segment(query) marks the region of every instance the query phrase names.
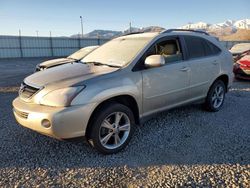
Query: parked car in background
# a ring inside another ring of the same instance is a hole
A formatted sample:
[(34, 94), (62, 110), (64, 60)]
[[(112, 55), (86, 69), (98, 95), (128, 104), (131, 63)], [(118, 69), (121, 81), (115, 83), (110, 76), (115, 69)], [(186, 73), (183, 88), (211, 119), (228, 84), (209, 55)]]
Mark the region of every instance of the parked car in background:
[(23, 126), (38, 132), (55, 138), (64, 139), (82, 136), (86, 137), (90, 144), (100, 152), (106, 154), (116, 153), (125, 147), (129, 142), (136, 124), (140, 124), (157, 113), (176, 107), (192, 103), (202, 102), (206, 110), (214, 112), (219, 111), (223, 106), (225, 95), (232, 83), (233, 73), (233, 61), (231, 53), (224, 47), (215, 38), (204, 32), (199, 31), (175, 29), (162, 32), (131, 34), (116, 38), (106, 43), (89, 54), (78, 63), (70, 63), (33, 74), (25, 78), (20, 88), (19, 95), (13, 102), (13, 109), (16, 120)]
[(235, 75), (235, 78), (242, 79), (250, 80), (250, 51), (247, 52), (242, 54), (241, 58), (234, 63), (234, 67), (233, 71)]
[(238, 43), (240, 44), (236, 44), (229, 50), (232, 54), (234, 59), (234, 62), (238, 61), (239, 59), (243, 57), (245, 53), (250, 52), (250, 43)]
[(235, 77), (236, 78), (241, 79), (245, 79), (250, 80), (250, 43), (241, 43), (234, 45), (230, 50), (231, 54), (232, 53), (234, 60), (234, 65), (233, 70)]
[(60, 65), (77, 61), (81, 60), (84, 57), (94, 50), (100, 46), (90, 46), (82, 48), (69, 56), (65, 58), (61, 58), (49, 60), (41, 63), (36, 66), (36, 70), (34, 71), (40, 71), (53, 67)]

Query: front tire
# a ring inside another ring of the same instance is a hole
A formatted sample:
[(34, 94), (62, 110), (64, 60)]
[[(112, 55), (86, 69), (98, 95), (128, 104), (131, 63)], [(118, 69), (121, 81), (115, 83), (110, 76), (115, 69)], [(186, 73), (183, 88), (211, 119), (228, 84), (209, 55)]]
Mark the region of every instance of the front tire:
[(206, 110), (213, 112), (219, 111), (222, 107), (225, 99), (226, 87), (223, 81), (219, 80), (218, 80), (214, 82), (214, 83), (209, 90), (209, 92), (208, 92), (204, 106)]
[(126, 106), (118, 103), (112, 103), (107, 105), (106, 105), (99, 109), (94, 115), (92, 123), (90, 125), (90, 137), (88, 140), (91, 145), (98, 151), (103, 154), (111, 154), (116, 153), (122, 150), (129, 142), (131, 138), (133, 131), (135, 123), (133, 112)]

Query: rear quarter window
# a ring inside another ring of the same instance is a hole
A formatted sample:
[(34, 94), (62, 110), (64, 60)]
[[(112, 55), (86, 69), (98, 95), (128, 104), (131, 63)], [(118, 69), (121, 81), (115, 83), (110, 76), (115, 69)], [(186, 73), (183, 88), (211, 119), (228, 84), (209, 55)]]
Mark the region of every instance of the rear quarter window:
[(205, 42), (207, 47), (205, 48), (209, 48), (209, 52), (208, 50), (207, 55), (216, 55), (220, 53), (221, 51), (221, 49), (217, 47), (217, 46), (206, 40), (203, 41)]

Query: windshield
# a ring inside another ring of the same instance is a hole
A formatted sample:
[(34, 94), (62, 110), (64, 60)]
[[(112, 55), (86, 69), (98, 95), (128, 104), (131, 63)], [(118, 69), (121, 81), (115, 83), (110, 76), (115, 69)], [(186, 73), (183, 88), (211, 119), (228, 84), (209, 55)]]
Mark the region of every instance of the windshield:
[(82, 59), (84, 57), (92, 51), (98, 47), (92, 47), (94, 48), (90, 47), (92, 48), (88, 47), (85, 47), (87, 48), (83, 48), (77, 51), (69, 56), (68, 57), (68, 58), (78, 60)]
[(106, 43), (81, 60), (81, 61), (85, 63), (92, 62), (97, 62), (109, 65), (118, 66), (122, 67), (123, 66), (131, 62), (131, 61), (143, 48), (152, 38), (150, 37), (121, 37), (112, 40)]

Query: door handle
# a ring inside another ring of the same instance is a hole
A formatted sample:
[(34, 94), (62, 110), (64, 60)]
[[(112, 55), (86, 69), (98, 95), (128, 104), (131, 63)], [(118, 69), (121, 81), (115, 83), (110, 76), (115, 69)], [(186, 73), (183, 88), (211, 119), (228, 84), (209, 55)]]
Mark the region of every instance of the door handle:
[(186, 72), (190, 70), (190, 68), (188, 67), (182, 67), (184, 68), (180, 69), (180, 71)]

